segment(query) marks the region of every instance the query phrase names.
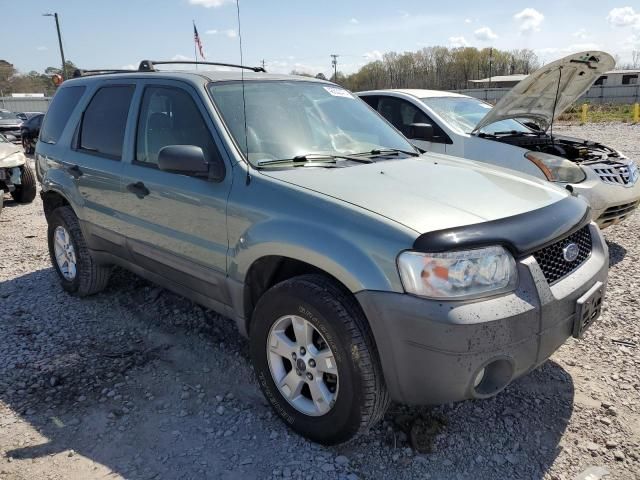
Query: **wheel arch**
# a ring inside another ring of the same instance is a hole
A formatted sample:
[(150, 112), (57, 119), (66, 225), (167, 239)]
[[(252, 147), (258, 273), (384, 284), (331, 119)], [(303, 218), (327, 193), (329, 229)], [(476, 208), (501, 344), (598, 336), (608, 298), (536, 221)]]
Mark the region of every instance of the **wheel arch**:
[(339, 279), (334, 275), (308, 262), (290, 257), (278, 255), (268, 255), (259, 258), (252, 263), (245, 278), (242, 300), (246, 332), (249, 333), (253, 312), (257, 303), (262, 295), (273, 286), (288, 279), (307, 274), (319, 274), (329, 279), (347, 294), (353, 295), (350, 289)]
[(51, 189), (46, 191), (42, 190), (40, 194), (43, 204), (43, 208), (45, 217), (48, 221), (52, 212), (57, 208), (64, 206), (70, 206), (73, 210), (73, 207), (65, 195), (56, 190)]

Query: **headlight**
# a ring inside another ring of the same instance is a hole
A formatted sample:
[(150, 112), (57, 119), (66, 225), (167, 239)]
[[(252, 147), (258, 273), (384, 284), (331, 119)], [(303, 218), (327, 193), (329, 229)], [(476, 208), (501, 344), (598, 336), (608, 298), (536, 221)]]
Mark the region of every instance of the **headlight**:
[(517, 273), (515, 261), (511, 255), (501, 246), (442, 253), (425, 253), (410, 251), (403, 252), (398, 258), (398, 266), (401, 279), (406, 292), (420, 296), (437, 299), (458, 299), (503, 293), (514, 289), (517, 282)]
[(539, 152), (530, 151), (525, 154), (526, 158), (536, 164), (544, 174), (549, 181), (571, 183), (578, 183), (583, 181), (587, 177), (581, 167), (566, 159), (560, 157)]

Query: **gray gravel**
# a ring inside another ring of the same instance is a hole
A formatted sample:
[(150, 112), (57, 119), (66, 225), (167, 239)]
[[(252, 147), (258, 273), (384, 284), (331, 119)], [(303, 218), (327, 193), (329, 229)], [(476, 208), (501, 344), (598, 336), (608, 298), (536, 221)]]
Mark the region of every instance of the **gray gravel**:
[[(39, 201), (21, 207), (7, 200), (0, 221), (0, 479), (128, 478), (135, 479), (245, 478), (301, 478), (542, 479), (567, 480), (591, 478), (624, 479), (640, 478), (640, 331), (639, 320), (640, 264), (640, 214), (604, 232), (610, 245), (612, 268), (603, 316), (580, 343), (570, 339), (548, 362), (491, 400), (466, 402), (434, 408), (409, 408), (393, 404), (382, 425), (349, 443), (331, 448), (315, 445), (290, 432), (271, 412), (257, 387), (248, 360), (247, 343), (237, 334), (233, 322), (119, 269), (105, 292), (85, 300), (70, 297), (61, 290), (47, 257), (45, 221)], [(556, 130), (601, 140), (640, 158), (640, 126), (614, 125), (560, 128)]]

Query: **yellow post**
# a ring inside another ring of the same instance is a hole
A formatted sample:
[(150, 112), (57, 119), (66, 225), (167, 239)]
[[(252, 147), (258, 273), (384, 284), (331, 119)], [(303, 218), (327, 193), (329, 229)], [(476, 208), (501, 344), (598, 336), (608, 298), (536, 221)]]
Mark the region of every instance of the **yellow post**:
[(640, 103), (635, 103), (634, 105), (633, 122), (636, 123), (640, 123)]
[(588, 104), (586, 103), (585, 102), (582, 106), (581, 117), (581, 123), (583, 124), (587, 123)]

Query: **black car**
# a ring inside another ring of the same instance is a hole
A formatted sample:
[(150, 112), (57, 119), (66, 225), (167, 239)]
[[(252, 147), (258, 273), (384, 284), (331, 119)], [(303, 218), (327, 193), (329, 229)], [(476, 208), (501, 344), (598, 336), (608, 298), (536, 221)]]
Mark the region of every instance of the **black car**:
[(33, 116), (22, 124), (21, 129), (20, 127), (22, 143), (25, 153), (30, 154), (35, 152), (35, 146), (39, 135), (40, 129), (44, 115), (42, 112)]
[(17, 138), (21, 137), (20, 136), (20, 129), (23, 122), (17, 115), (7, 110), (0, 110), (0, 133), (4, 135), (11, 135)]
[(42, 112), (14, 112), (16, 116), (25, 122), (35, 116), (38, 115), (42, 114)]

